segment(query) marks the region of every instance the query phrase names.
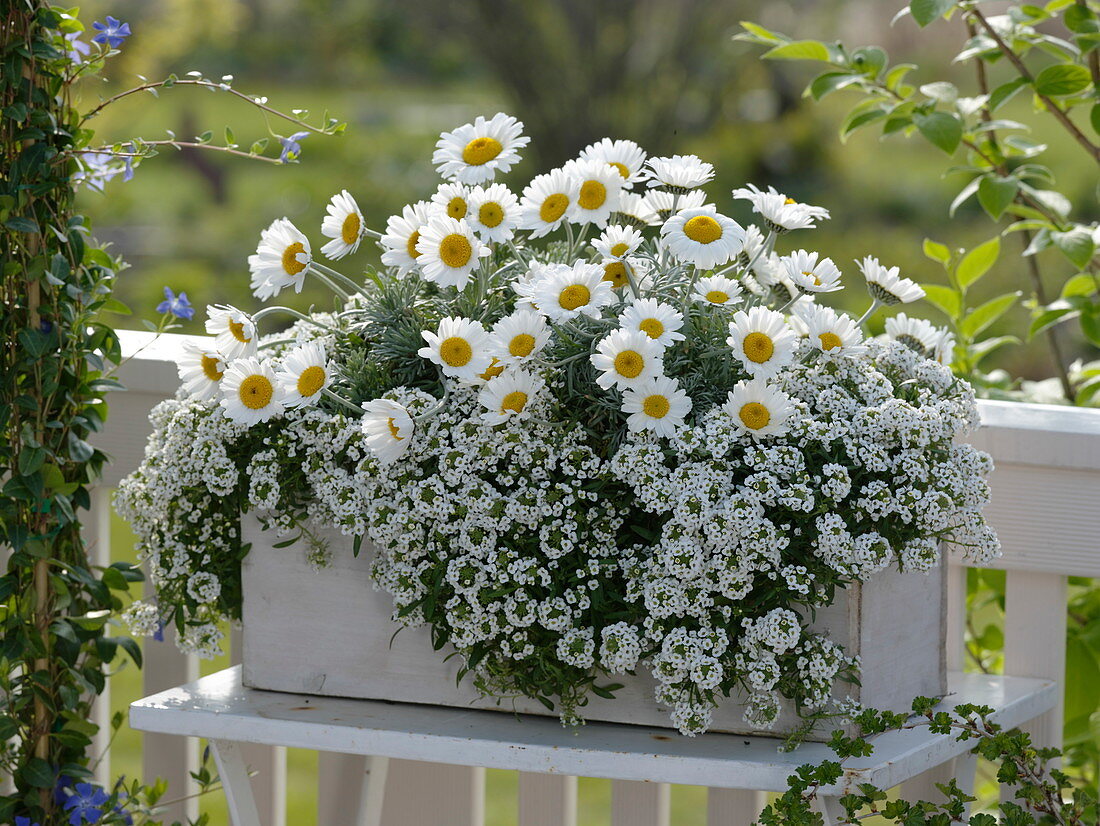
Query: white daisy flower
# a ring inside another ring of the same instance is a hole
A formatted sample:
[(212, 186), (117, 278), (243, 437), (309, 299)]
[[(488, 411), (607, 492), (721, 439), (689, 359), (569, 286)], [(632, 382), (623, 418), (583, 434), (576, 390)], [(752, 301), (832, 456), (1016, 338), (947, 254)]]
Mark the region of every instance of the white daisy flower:
[(938, 342), (931, 357), (936, 361), (945, 365), (950, 365), (954, 359), (954, 351), (956, 344), (956, 339), (952, 332), (947, 328), (943, 328)]
[(625, 191), (620, 194), (618, 206), (609, 219), (614, 223), (626, 225), (639, 229), (658, 225), (661, 220), (650, 204), (647, 196)]
[(554, 321), (566, 320), (583, 314), (594, 318), (600, 316), (601, 308), (610, 304), (615, 300), (611, 284), (605, 280), (603, 267), (578, 260), (572, 267), (564, 264), (547, 266), (534, 278), (531, 287), (531, 299), (539, 311)]
[(675, 212), (692, 209), (696, 209), (707, 205), (705, 193), (699, 189), (680, 194), (658, 190), (650, 190), (645, 197), (646, 202), (650, 209), (657, 214), (660, 222), (664, 222)]
[(623, 179), (623, 187), (629, 189), (645, 178), (645, 169), (646, 153), (635, 142), (628, 140), (613, 140), (609, 138), (603, 139), (586, 147), (580, 154), (580, 159), (601, 161), (615, 168)]
[(827, 219), (831, 216), (827, 209), (799, 203), (770, 187), (766, 193), (752, 184), (748, 184), (746, 188), (733, 189), (732, 196), (736, 199), (749, 200), (755, 212), (761, 215), (768, 229), (779, 233), (797, 229), (816, 227), (816, 220)]
[(366, 442), (378, 462), (383, 466), (391, 464), (407, 450), (415, 428), (413, 420), (404, 406), (390, 399), (378, 399), (361, 404), (365, 412), (361, 422), (361, 429), (366, 438)]
[(923, 319), (910, 317), (903, 313), (886, 319), (885, 330), (887, 338), (903, 344), (927, 358), (932, 357), (940, 345), (944, 335), (945, 331)]
[(735, 301), (742, 292), (742, 286), (738, 281), (724, 276), (715, 275), (699, 279), (696, 283), (693, 294), (694, 298), (701, 303), (722, 306), (729, 305)]
[(427, 343), (417, 354), (439, 365), (445, 375), (453, 377), (470, 384), (475, 384), (481, 373), (491, 366), (492, 357), (488, 351), (488, 334), (480, 322), (464, 318), (450, 317), (441, 320), (436, 332), (424, 331), (420, 333)]
[(796, 307), (791, 319), (799, 318), (805, 327), (806, 334), (812, 346), (826, 356), (831, 357), (860, 355), (866, 351), (866, 347), (862, 342), (862, 335), (854, 320), (849, 315), (837, 312), (831, 308), (812, 304)]
[(519, 229), (530, 230), (532, 238), (541, 237), (559, 228), (568, 217), (579, 192), (580, 184), (579, 180), (569, 174), (561, 167), (533, 179), (523, 191), (520, 203)]
[(466, 219), (471, 228), (485, 241), (501, 243), (511, 240), (519, 221), (519, 203), (517, 198), (505, 185), (497, 183), (486, 187), (475, 187), (471, 192), (469, 198), (469, 211)]
[(600, 374), (597, 378), (597, 384), (604, 389), (635, 387), (649, 379), (659, 376), (663, 373), (662, 355), (664, 348), (646, 333), (639, 330), (620, 329), (611, 332), (598, 343), (596, 352), (591, 355), (591, 363)]
[(760, 228), (753, 224), (745, 226), (745, 238), (742, 249), (738, 255), (737, 262), (740, 267), (746, 268), (756, 260), (763, 256), (763, 251), (767, 240)]
[(569, 221), (579, 224), (593, 224), (602, 227), (606, 225), (612, 211), (617, 207), (623, 184), (623, 180), (616, 169), (601, 161), (570, 161), (565, 167), (566, 172), (578, 180), (579, 186)]
[(525, 309), (518, 309), (512, 314), (501, 319), (494, 325), (489, 341), (490, 353), (506, 365), (517, 365), (527, 362), (536, 357), (549, 341), (551, 332), (545, 318), (539, 313)]
[(311, 261), (311, 250), (309, 240), (286, 218), (277, 219), (263, 232), (256, 252), (247, 258), (251, 274), (251, 289), (257, 298), (264, 300), (277, 296), (282, 289), (293, 286), (296, 292), (301, 292), (307, 269)]
[(841, 273), (829, 257), (818, 261), (818, 253), (799, 250), (781, 258), (787, 275), (798, 291), (805, 295), (817, 293), (833, 292), (842, 288), (840, 281)]
[(498, 112), (489, 122), (482, 116), (478, 116), (473, 123), (464, 124), (453, 131), (441, 134), (432, 159), (441, 177), (472, 185), (493, 180), (497, 172), (506, 173), (520, 160), (519, 150), (528, 144), (530, 139), (522, 134), (523, 124), (515, 118)]
[(650, 298), (634, 300), (620, 316), (619, 321), (622, 328), (628, 330), (640, 330), (663, 347), (667, 347), (677, 341), (684, 340), (685, 336), (677, 331), (683, 326), (683, 315), (671, 306)]
[(788, 421), (795, 409), (788, 395), (759, 378), (738, 382), (730, 393), (723, 409), (730, 415), (736, 426), (756, 439), (779, 435), (785, 432)]
[(185, 342), (182, 347), (183, 354), (176, 366), (185, 392), (191, 397), (203, 401), (212, 401), (220, 396), (220, 383), (226, 368), (226, 360), (216, 350), (198, 346), (190, 342)]
[(321, 228), (322, 235), (333, 240), (322, 246), (321, 253), (332, 260), (338, 260), (357, 251), (366, 228), (362, 214), (355, 200), (346, 189), (333, 196), (326, 208), (327, 215), (323, 220)]
[(255, 354), (257, 348), (255, 324), (248, 314), (230, 305), (207, 305), (206, 332), (215, 337), (215, 350), (230, 360), (240, 357)]
[(495, 356), (491, 356), (490, 362), (486, 369), (478, 374), (471, 383), (475, 386), (481, 386), (495, 379), (504, 373), (506, 367), (505, 363)]
[(416, 246), (418, 254), (417, 263), (425, 278), (441, 286), (452, 286), (460, 290), (464, 289), (469, 280), (471, 272), (480, 264), (480, 258), (490, 255), (491, 250), (479, 240), (467, 222), (442, 215), (430, 217), (428, 222), (421, 230)]
[(650, 431), (661, 437), (670, 437), (685, 424), (685, 419), (692, 408), (692, 401), (673, 378), (659, 376), (647, 380), (623, 392), (622, 412), (628, 413), (627, 426), (630, 432)]
[(479, 391), (478, 400), (485, 409), (481, 417), (486, 422), (492, 425), (500, 424), (512, 418), (521, 419), (529, 418), (531, 414), (531, 404), (544, 385), (542, 379), (522, 369), (513, 369), (490, 381)]
[(316, 403), (320, 398), (323, 390), (329, 386), (332, 378), (324, 347), (315, 342), (309, 342), (289, 352), (284, 358), (276, 376), (281, 392), (283, 403), (288, 407), (300, 407)]
[(451, 182), (444, 182), (430, 198), (436, 214), (443, 214), (457, 220), (467, 218), (469, 213), (469, 198), (471, 189), (463, 184)]
[(621, 259), (637, 250), (644, 238), (639, 231), (632, 227), (616, 225), (609, 225), (591, 244), (604, 259)]
[(792, 360), (796, 338), (782, 313), (763, 307), (755, 307), (748, 311), (738, 310), (729, 324), (730, 336), (726, 339), (736, 357), (753, 377), (771, 377)]
[(661, 188), (667, 191), (685, 193), (690, 190), (697, 189), (714, 178), (714, 166), (693, 155), (675, 155), (670, 157), (652, 157), (647, 162), (650, 172), (649, 188)]
[(630, 282), (631, 271), (637, 281), (639, 274), (647, 268), (647, 263), (642, 259), (632, 257), (628, 260), (612, 259), (602, 260), (599, 264), (603, 272), (603, 280), (609, 283), (614, 290), (619, 290), (627, 286)]
[(415, 268), (420, 254), (417, 248), (421, 229), (427, 224), (432, 212), (431, 204), (426, 201), (420, 201), (414, 204), (404, 206), (401, 215), (395, 215), (388, 218), (386, 232), (380, 239), (380, 243), (384, 248), (381, 258), (382, 263), (389, 267), (396, 267), (400, 276)]
[(250, 426), (267, 420), (283, 412), (284, 406), (277, 384), (275, 372), (269, 361), (252, 356), (230, 362), (220, 383), (222, 394), (221, 405), (228, 417), (237, 423)]
[(877, 302), (889, 306), (901, 303), (910, 303), (924, 297), (925, 292), (918, 284), (906, 278), (900, 277), (898, 267), (886, 267), (880, 264), (876, 257), (868, 256), (857, 262), (866, 280), (868, 292)]
[(726, 264), (736, 256), (744, 242), (745, 232), (739, 224), (726, 216), (719, 214), (714, 207), (704, 207), (681, 211), (667, 220), (660, 230), (662, 238), (675, 258), (679, 261), (692, 264), (705, 271)]

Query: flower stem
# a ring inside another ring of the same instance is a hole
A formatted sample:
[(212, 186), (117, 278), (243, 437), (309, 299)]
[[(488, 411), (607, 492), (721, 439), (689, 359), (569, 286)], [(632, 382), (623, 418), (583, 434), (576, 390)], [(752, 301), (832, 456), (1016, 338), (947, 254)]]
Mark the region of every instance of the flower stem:
[(867, 310), (857, 321), (857, 326), (862, 327), (866, 320), (882, 305), (878, 298), (874, 298), (870, 306)]
[(321, 392), (324, 397), (336, 402), (360, 416), (363, 414), (363, 410), (326, 387)]

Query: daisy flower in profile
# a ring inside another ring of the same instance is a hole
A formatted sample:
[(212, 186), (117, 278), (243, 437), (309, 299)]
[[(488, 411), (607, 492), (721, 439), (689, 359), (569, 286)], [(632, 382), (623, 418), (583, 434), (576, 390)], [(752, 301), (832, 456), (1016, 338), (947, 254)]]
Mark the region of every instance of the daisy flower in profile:
[(842, 288), (840, 281), (841, 273), (829, 257), (818, 261), (818, 253), (799, 250), (781, 258), (787, 276), (799, 292), (805, 295), (837, 291)]
[(702, 186), (714, 178), (714, 166), (693, 155), (676, 155), (669, 157), (652, 157), (647, 162), (650, 172), (649, 188), (660, 188), (672, 193), (684, 193)]
[(407, 449), (414, 431), (414, 423), (406, 408), (397, 402), (387, 399), (378, 399), (362, 404), (364, 415), (361, 422), (361, 430), (365, 437), (368, 446), (379, 463), (384, 466), (390, 464), (400, 457)]
[(866, 280), (868, 292), (876, 302), (889, 306), (901, 303), (910, 303), (924, 297), (925, 293), (921, 287), (909, 279), (900, 277), (898, 267), (885, 267), (874, 257), (868, 256), (857, 262)]
[(228, 417), (237, 423), (249, 426), (266, 421), (284, 411), (284, 405), (278, 390), (276, 376), (270, 362), (254, 356), (250, 356), (230, 362), (220, 382), (222, 393), (221, 405)]
[(466, 218), (469, 212), (469, 202), (470, 188), (462, 184), (451, 182), (445, 182), (439, 186), (437, 190), (431, 197), (431, 201), (436, 210), (452, 218), (460, 220)]
[(331, 382), (331, 373), (324, 348), (319, 343), (311, 342), (294, 349), (285, 356), (276, 376), (284, 405), (288, 407), (300, 407), (316, 403), (320, 399), (322, 392)]
[(706, 194), (700, 190), (694, 190), (680, 194), (657, 190), (650, 190), (645, 197), (647, 204), (651, 210), (657, 214), (660, 222), (666, 221), (674, 212), (689, 209), (696, 209), (706, 205)]
[(633, 257), (624, 260), (616, 259), (604, 259), (599, 265), (603, 271), (603, 280), (609, 283), (613, 289), (620, 290), (628, 285), (632, 275), (636, 284), (640, 286), (648, 273), (649, 265), (645, 259)]
[(498, 112), (490, 121), (479, 115), (473, 123), (464, 124), (453, 131), (441, 134), (432, 159), (441, 177), (467, 184), (477, 184), (493, 180), (497, 172), (506, 173), (520, 160), (519, 150), (528, 144), (530, 139), (522, 134), (524, 124), (515, 118)]
[(492, 425), (497, 425), (512, 419), (525, 419), (531, 416), (531, 404), (544, 385), (543, 380), (522, 369), (513, 369), (485, 384), (479, 392), (478, 399), (485, 410), (480, 418)]
[(794, 410), (791, 399), (787, 394), (776, 388), (767, 384), (764, 380), (757, 378), (738, 382), (728, 396), (727, 403), (722, 407), (731, 417), (738, 428), (755, 439), (780, 435), (786, 431), (786, 426)]
[(386, 233), (381, 237), (380, 242), (384, 249), (380, 259), (384, 265), (397, 268), (399, 275), (403, 275), (416, 267), (420, 253), (417, 249), (421, 229), (427, 224), (432, 211), (430, 202), (420, 201), (414, 204), (404, 206), (401, 215), (391, 216), (387, 222)]
[(468, 202), (469, 208), (466, 219), (471, 228), (485, 241), (501, 243), (511, 240), (519, 221), (519, 203), (517, 198), (505, 185), (497, 183), (486, 187), (476, 187), (471, 191)]
[(616, 209), (612, 213), (610, 219), (612, 223), (630, 226), (639, 229), (658, 225), (661, 220), (650, 204), (647, 196), (625, 191), (620, 194), (619, 202)]
[(256, 329), (251, 317), (246, 313), (229, 305), (207, 305), (206, 332), (215, 337), (215, 349), (229, 359), (256, 354)]
[(954, 351), (956, 344), (956, 339), (949, 329), (945, 328), (940, 330), (940, 337), (937, 343), (931, 358), (940, 363), (946, 365), (950, 365), (954, 359)]
[(327, 214), (322, 223), (321, 231), (323, 236), (333, 239), (321, 247), (322, 254), (333, 260), (337, 260), (357, 251), (364, 234), (365, 226), (362, 214), (356, 202), (347, 190), (343, 190), (332, 198), (326, 209)]
[(468, 282), (472, 271), (480, 262), (480, 258), (490, 255), (491, 251), (477, 237), (467, 222), (441, 215), (430, 217), (426, 226), (421, 228), (416, 247), (418, 253), (417, 262), (425, 278), (441, 286), (453, 286), (462, 291)]
[(815, 228), (817, 220), (828, 219), (830, 215), (827, 209), (799, 203), (770, 187), (766, 193), (752, 184), (748, 184), (746, 188), (733, 189), (732, 196), (736, 199), (748, 200), (752, 204), (754, 212), (761, 215), (767, 228), (771, 231), (779, 233), (802, 228)]
[(630, 432), (650, 431), (661, 437), (670, 437), (685, 424), (685, 418), (692, 409), (692, 400), (679, 386), (675, 379), (658, 375), (624, 391), (622, 405), (622, 411), (628, 414), (627, 427)]
[(705, 271), (730, 262), (742, 248), (745, 235), (743, 228), (735, 221), (718, 213), (711, 205), (693, 209), (683, 210), (670, 217), (661, 228), (661, 236), (674, 257), (679, 261), (692, 264)]
[(807, 306), (796, 308), (792, 320), (796, 317), (801, 320), (811, 345), (824, 355), (829, 357), (861, 355), (867, 348), (862, 342), (862, 335), (858, 326), (849, 315), (837, 312), (831, 308), (811, 304)]
[(610, 304), (615, 300), (610, 283), (604, 280), (603, 267), (578, 260), (574, 265), (552, 265), (544, 268), (535, 278), (531, 286), (531, 299), (541, 313), (555, 321), (570, 319), (582, 314), (595, 318), (600, 315), (601, 308)]
[(529, 230), (533, 238), (541, 237), (559, 228), (566, 219), (579, 193), (580, 181), (560, 168), (538, 176), (532, 180), (524, 190), (521, 197), (519, 228)]
[(307, 269), (311, 261), (311, 251), (309, 241), (287, 218), (276, 219), (263, 233), (256, 252), (248, 257), (253, 295), (264, 301), (278, 295), (282, 289), (293, 286), (296, 292), (301, 292)]
[(763, 256), (766, 242), (766, 238), (760, 229), (754, 223), (745, 227), (745, 240), (741, 251), (738, 255), (737, 262), (740, 267), (746, 268)]
[(904, 313), (900, 313), (895, 316), (888, 318), (885, 323), (885, 331), (888, 339), (901, 343), (925, 357), (932, 357), (937, 351), (945, 332), (924, 319), (909, 317)]
[(531, 360), (544, 348), (550, 339), (551, 331), (544, 317), (535, 311), (524, 309), (518, 309), (512, 314), (501, 319), (494, 325), (489, 341), (490, 353), (506, 365), (518, 365)]
[(696, 283), (693, 295), (696, 300), (705, 304), (724, 306), (733, 303), (742, 292), (742, 286), (738, 281), (724, 276), (715, 275), (699, 279)]
[(182, 347), (183, 354), (177, 365), (178, 374), (185, 391), (190, 397), (203, 401), (212, 401), (220, 395), (220, 383), (226, 368), (226, 361), (215, 349), (200, 347), (190, 342), (185, 342)]
[(636, 386), (649, 379), (660, 376), (663, 372), (662, 354), (665, 348), (646, 333), (639, 330), (620, 329), (611, 332), (597, 344), (597, 351), (591, 355), (591, 363), (600, 374), (597, 378), (597, 384), (604, 389), (615, 387), (622, 389)]
[(617, 206), (623, 184), (622, 178), (616, 169), (599, 161), (571, 161), (564, 167), (566, 172), (578, 181), (577, 194), (569, 220), (578, 224), (594, 224), (601, 227), (606, 225), (611, 213)]
[(490, 367), (492, 358), (488, 351), (488, 334), (480, 322), (458, 317), (449, 317), (441, 320), (436, 332), (424, 331), (420, 333), (428, 345), (418, 350), (418, 355), (431, 361), (439, 366), (445, 375), (453, 377), (470, 384), (476, 383), (480, 374)]
[(626, 330), (637, 330), (643, 332), (663, 347), (667, 347), (677, 341), (684, 340), (685, 336), (677, 331), (683, 326), (683, 315), (671, 306), (650, 298), (635, 299), (619, 317), (620, 326)]
[(645, 178), (645, 168), (646, 154), (637, 143), (629, 140), (613, 140), (607, 137), (586, 147), (580, 154), (580, 160), (591, 160), (603, 162), (615, 168), (622, 178), (622, 187), (629, 189)]
[(726, 339), (736, 357), (753, 377), (771, 377), (792, 360), (794, 352), (795, 334), (789, 327), (782, 313), (763, 307), (755, 307), (748, 311), (738, 310), (729, 324), (730, 336)]
[(610, 225), (591, 244), (604, 259), (621, 259), (636, 251), (643, 241), (641, 233), (636, 228), (617, 225)]

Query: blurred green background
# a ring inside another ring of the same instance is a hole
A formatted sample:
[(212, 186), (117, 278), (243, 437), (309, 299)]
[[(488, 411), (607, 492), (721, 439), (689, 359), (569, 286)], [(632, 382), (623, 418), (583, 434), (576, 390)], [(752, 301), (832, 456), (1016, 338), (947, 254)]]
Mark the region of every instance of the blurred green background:
[[(277, 167), (200, 151), (169, 152), (140, 166), (132, 180), (80, 195), (97, 235), (130, 263), (116, 293), (142, 317), (152, 317), (165, 285), (187, 293), (195, 305), (227, 302), (251, 308), (246, 260), (264, 227), (285, 214), (321, 246), (320, 225), (329, 196), (346, 187), (356, 197), (371, 228), (379, 229), (405, 203), (428, 197), (439, 181), (429, 161), (437, 135), (479, 115), (506, 111), (524, 120), (533, 143), (507, 180), (518, 191), (531, 178), (602, 136), (634, 138), (652, 153), (696, 153), (716, 166), (719, 175), (707, 190), (719, 209), (744, 222), (751, 218), (743, 202), (731, 203), (729, 189), (749, 181), (831, 209), (834, 217), (819, 232), (788, 235), (786, 248), (816, 248), (858, 277), (852, 260), (871, 253), (918, 281), (938, 280), (942, 273), (920, 251), (924, 237), (969, 248), (995, 233), (973, 202), (950, 219), (946, 207), (964, 181), (942, 175), (946, 158), (927, 143), (858, 133), (843, 146), (837, 136), (846, 101), (842, 92), (815, 106), (800, 100), (809, 72), (804, 66), (761, 62), (758, 48), (731, 42), (739, 20), (753, 20), (793, 36), (882, 45), (896, 62), (919, 63), (913, 80), (951, 79), (970, 90), (970, 73), (949, 64), (965, 34), (960, 24), (941, 23), (923, 34), (908, 19), (890, 25), (897, 4), (873, 0), (403, 0), (95, 0), (79, 10), (86, 26), (109, 13), (131, 24), (133, 35), (107, 71), (108, 82), (83, 86), (83, 106), (141, 82), (195, 69), (214, 79), (232, 73), (237, 90), (267, 97), (278, 109), (309, 108), (315, 118), (325, 110), (349, 124), (345, 135), (304, 140), (301, 164)], [(167, 129), (184, 139), (210, 129), (219, 139), (227, 125), (245, 147), (264, 135), (295, 131), (224, 94), (177, 87), (157, 98), (139, 94), (107, 109), (91, 123), (101, 141), (163, 138)], [(1047, 158), (1065, 195), (1096, 217), (1093, 172), (1060, 131), (1033, 136), (1052, 145)], [(290, 823), (314, 822), (316, 755), (294, 751), (290, 763)], [(515, 773), (490, 772), (486, 823), (496, 826), (515, 822)], [(1017, 239), (1012, 237), (982, 292), (1029, 289)], [(580, 823), (594, 826), (609, 820), (610, 786), (604, 781), (582, 781)], [(1000, 351), (1000, 363), (1019, 376), (1049, 376), (1045, 350), (1013, 346)], [(682, 787), (675, 790), (673, 823), (684, 826), (705, 823), (702, 790)], [(134, 773), (140, 768), (140, 737), (124, 729), (113, 754), (116, 772)], [(140, 675), (129, 667), (114, 682), (113, 703), (119, 710), (140, 694)], [(1057, 251), (1042, 253), (1053, 286), (1073, 272)], [(377, 263), (376, 251), (366, 246), (339, 267), (348, 274)], [(1067, 328), (1066, 348), (1078, 358), (1096, 355)], [(307, 291), (292, 302), (301, 309), (330, 301), (326, 293)], [(1017, 330), (1026, 325), (1027, 310), (1019, 305), (1000, 326)], [(862, 290), (850, 290), (840, 298), (859, 312), (867, 305)], [(217, 794), (206, 803), (215, 824), (226, 823)], [(1004, 116), (1029, 115), (1023, 95)], [(201, 332), (202, 312), (182, 332)]]

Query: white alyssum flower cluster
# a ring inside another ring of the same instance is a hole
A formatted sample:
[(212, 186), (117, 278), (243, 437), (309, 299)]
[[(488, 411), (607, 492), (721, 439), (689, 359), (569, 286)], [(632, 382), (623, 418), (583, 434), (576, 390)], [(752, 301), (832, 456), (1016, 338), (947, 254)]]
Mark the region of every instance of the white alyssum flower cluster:
[[(518, 194), (495, 178), (516, 166), (528, 141), (520, 122), (501, 113), (441, 135), (433, 161), (445, 180), (430, 198), (406, 207), (376, 232), (346, 189), (333, 198), (321, 228), (330, 261), (354, 255), (368, 238), (378, 243), (382, 268), (357, 281), (315, 260), (306, 236), (283, 218), (266, 231), (250, 263), (255, 294), (268, 299), (315, 276), (339, 296), (343, 309), (326, 315), (271, 306), (252, 316), (228, 305), (208, 308), (209, 345), (190, 348), (180, 363), (180, 396), (157, 407), (145, 462), (121, 487), (118, 507), (136, 531), (158, 598), (128, 612), (136, 633), (154, 633), (173, 622), (186, 649), (213, 655), (224, 619), (240, 615), (240, 512), (253, 511), (282, 536), (298, 537), (318, 566), (333, 552), (315, 538), (321, 526), (368, 544), (375, 584), (393, 597), (395, 623), (425, 626), (460, 653), (477, 687), (489, 695), (539, 697), (576, 723), (588, 693), (613, 694), (613, 676), (649, 671), (674, 725), (687, 735), (706, 731), (722, 696), (739, 696), (750, 724), (767, 729), (790, 700), (813, 715), (836, 710), (836, 685), (859, 667), (837, 644), (809, 630), (807, 617), (838, 588), (888, 568), (928, 571), (947, 542), (982, 562), (998, 553), (997, 539), (982, 519), (990, 459), (955, 439), (977, 423), (972, 390), (947, 368), (954, 344), (944, 332), (902, 313), (887, 320), (885, 338), (869, 338), (863, 324), (878, 309), (919, 299), (921, 288), (870, 256), (858, 264), (872, 302), (861, 320), (817, 302), (846, 286), (840, 266), (813, 250), (776, 251), (777, 241), (829, 217), (827, 210), (751, 186), (733, 192), (759, 216), (760, 226), (740, 224), (707, 198), (714, 167), (695, 156), (651, 158), (632, 141), (604, 139), (561, 168), (537, 176)], [(260, 332), (274, 314), (292, 316), (290, 330)]]

